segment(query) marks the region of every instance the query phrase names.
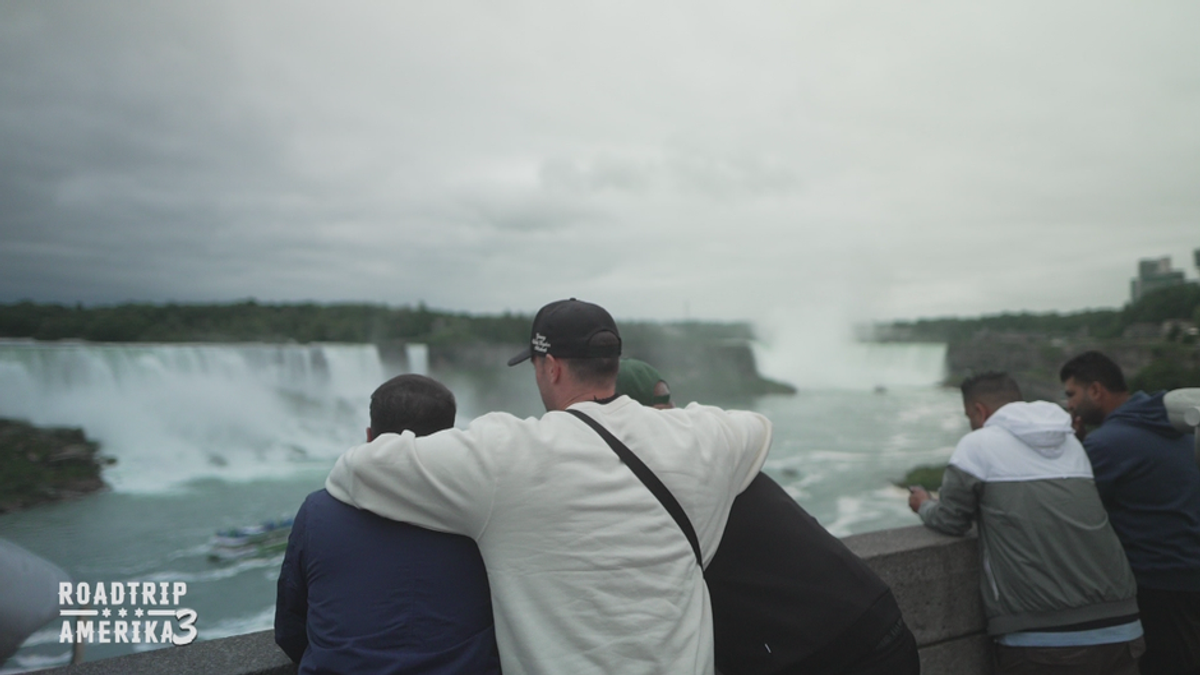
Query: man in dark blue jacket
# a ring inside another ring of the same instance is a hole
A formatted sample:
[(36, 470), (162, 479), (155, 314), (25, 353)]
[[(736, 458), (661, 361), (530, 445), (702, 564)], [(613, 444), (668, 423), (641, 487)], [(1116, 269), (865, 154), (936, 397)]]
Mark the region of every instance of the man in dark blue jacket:
[(1091, 350), (1068, 361), (1060, 371), (1070, 412), (1093, 467), (1095, 481), (1111, 523), (1126, 552), (1138, 586), (1138, 601), (1147, 649), (1139, 664), (1143, 675), (1200, 674), (1200, 470), (1194, 456), (1194, 437), (1176, 430), (1169, 422), (1161, 391), (1151, 396), (1143, 392), (1129, 393), (1120, 367), (1105, 355)]
[[(487, 577), (477, 546), (470, 538), (436, 532), (379, 517), (337, 501), (323, 489), (310, 494), (296, 515), (279, 578), (275, 626), (275, 641), (299, 667), (299, 673), (442, 674), (496, 674), (500, 672)], [(395, 377), (382, 385), (372, 394), (367, 442), (382, 433), (413, 433), (419, 437), (453, 426), (456, 408), (452, 392), (430, 378), (412, 374)]]

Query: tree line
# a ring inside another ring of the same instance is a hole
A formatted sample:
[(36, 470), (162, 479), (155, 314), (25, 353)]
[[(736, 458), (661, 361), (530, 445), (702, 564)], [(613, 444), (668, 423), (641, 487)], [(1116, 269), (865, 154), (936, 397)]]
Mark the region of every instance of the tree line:
[[(0, 337), (49, 341), (72, 339), (100, 342), (330, 342), (375, 343), (398, 341), (443, 344), (479, 342), (520, 344), (528, 341), (532, 315), (507, 312), (495, 315), (475, 315), (430, 309), (424, 304), (396, 307), (373, 304), (319, 304), (315, 303), (269, 304), (249, 300), (228, 304), (158, 304), (132, 303), (91, 307), (26, 301), (0, 305)], [(691, 339), (751, 339), (754, 334), (747, 323), (686, 322), (665, 327), (650, 323), (622, 322), (621, 327), (625, 339), (645, 333), (659, 333), (665, 329)]]
[[(876, 327), (881, 338), (902, 341), (932, 341), (947, 342), (967, 340), (982, 332), (999, 333), (1029, 333), (1055, 337), (1083, 336), (1105, 339), (1121, 337), (1129, 327), (1138, 324), (1159, 324), (1171, 320), (1186, 320), (1200, 326), (1200, 284), (1188, 283), (1151, 292), (1119, 309), (1100, 309), (1061, 314), (1057, 312), (1041, 313), (1004, 313), (973, 318), (950, 317), (896, 322)], [(1173, 338), (1187, 343), (1189, 336), (1178, 330)]]
[(511, 314), (481, 317), (431, 310), (423, 304), (395, 308), (369, 304), (263, 304), (249, 300), (230, 304), (153, 304), (133, 303), (92, 307), (22, 302), (0, 306), (0, 337), (42, 340), (80, 339), (97, 342), (233, 342), (255, 341), (276, 342), (378, 342), (391, 340), (436, 341), (475, 340), (521, 342), (528, 338), (529, 317)]

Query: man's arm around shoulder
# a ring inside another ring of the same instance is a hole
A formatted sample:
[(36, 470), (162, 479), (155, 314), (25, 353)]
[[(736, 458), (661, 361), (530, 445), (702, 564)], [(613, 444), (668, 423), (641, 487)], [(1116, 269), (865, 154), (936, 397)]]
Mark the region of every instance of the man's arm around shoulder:
[(326, 481), (326, 490), (340, 501), (393, 520), (406, 522), (430, 529), (478, 538), (490, 514), (499, 477), (505, 473), (511, 447), (516, 441), (515, 426), (524, 423), (510, 416), (496, 414), (477, 419), (467, 430), (451, 429), (418, 438), (408, 431), (402, 434), (382, 433), (371, 442), (350, 449), (339, 458)]
[(741, 477), (737, 490), (740, 494), (758, 474), (768, 455), (772, 441), (773, 427), (769, 419), (760, 413), (736, 410), (728, 411), (715, 407), (702, 405), (692, 402), (684, 410), (695, 413), (699, 412), (715, 415), (721, 424), (726, 443), (738, 453), (735, 474)]

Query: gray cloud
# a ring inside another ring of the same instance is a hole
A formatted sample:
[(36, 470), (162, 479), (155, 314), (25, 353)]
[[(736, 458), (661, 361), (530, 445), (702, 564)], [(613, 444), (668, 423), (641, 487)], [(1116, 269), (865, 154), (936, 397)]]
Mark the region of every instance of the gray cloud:
[(1187, 267), (1200, 223), (1200, 45), (1191, 34), (1200, 12), (1192, 3), (886, 3), (875, 0), (733, 7), (716, 3), (556, 3), (533, 0), (415, 6), (373, 2), (152, 3), (123, 0), (93, 6), (50, 0), (0, 6), (0, 302), (25, 298), (66, 301), (300, 299), (416, 302), (472, 311), (533, 310), (548, 299), (577, 294), (609, 303), (619, 316), (753, 318), (797, 310), (848, 319), (1119, 305), (1139, 257), (1168, 254)]
[(792, 169), (784, 161), (740, 151), (721, 153), (701, 152), (675, 147), (667, 147), (651, 156), (635, 157), (622, 157), (611, 154), (572, 159), (556, 157), (543, 162), (539, 175), (546, 188), (576, 195), (613, 193), (631, 193), (642, 195), (652, 192), (668, 192), (681, 193), (688, 198), (738, 198), (784, 194), (798, 190), (798, 181)]

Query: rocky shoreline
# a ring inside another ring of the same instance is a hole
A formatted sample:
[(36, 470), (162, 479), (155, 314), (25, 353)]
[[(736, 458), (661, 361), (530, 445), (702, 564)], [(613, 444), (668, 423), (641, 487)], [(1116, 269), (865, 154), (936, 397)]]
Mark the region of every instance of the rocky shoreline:
[(101, 476), (103, 467), (114, 464), (117, 460), (100, 454), (99, 442), (87, 439), (82, 430), (77, 428), (41, 428), (20, 420), (0, 419), (0, 513), (10, 512), (36, 505), (71, 499), (103, 489), (107, 487)]

